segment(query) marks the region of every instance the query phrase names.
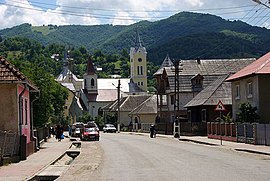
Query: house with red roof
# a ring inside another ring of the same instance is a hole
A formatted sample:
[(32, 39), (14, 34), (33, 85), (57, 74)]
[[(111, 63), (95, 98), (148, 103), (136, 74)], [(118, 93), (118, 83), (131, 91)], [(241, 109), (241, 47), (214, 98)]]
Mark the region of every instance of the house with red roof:
[(239, 112), (239, 108), (240, 104), (245, 103), (250, 103), (253, 107), (257, 107), (257, 110), (260, 117), (259, 123), (270, 123), (270, 113), (269, 109), (270, 105), (270, 83), (269, 85), (270, 79), (270, 52), (269, 52), (244, 68), (239, 71), (231, 76), (226, 80), (232, 83), (232, 103), (233, 117), (236, 121), (237, 117), (237, 113)]
[(22, 151), (26, 157), (35, 151), (35, 139), (33, 134), (33, 130), (32, 123), (33, 123), (32, 116), (32, 104), (34, 100), (30, 99), (30, 94), (34, 92), (39, 92), (38, 88), (17, 69), (13, 65), (3, 58), (0, 57), (0, 94), (1, 92), (0, 101), (0, 130), (3, 131), (15, 133), (21, 138), (24, 137), (24, 143), (22, 143), (22, 139), (20, 139), (20, 145), (26, 149)]

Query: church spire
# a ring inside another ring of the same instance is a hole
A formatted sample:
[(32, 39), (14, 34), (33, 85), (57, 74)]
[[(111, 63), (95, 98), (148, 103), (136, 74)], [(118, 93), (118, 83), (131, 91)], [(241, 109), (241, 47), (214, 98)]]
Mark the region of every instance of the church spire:
[(91, 56), (89, 56), (87, 64), (87, 69), (86, 74), (88, 75), (92, 75), (96, 74), (95, 71), (92, 59), (91, 60)]
[(138, 28), (137, 26), (136, 29), (136, 34), (135, 47), (136, 48), (142, 47), (142, 43), (139, 35)]

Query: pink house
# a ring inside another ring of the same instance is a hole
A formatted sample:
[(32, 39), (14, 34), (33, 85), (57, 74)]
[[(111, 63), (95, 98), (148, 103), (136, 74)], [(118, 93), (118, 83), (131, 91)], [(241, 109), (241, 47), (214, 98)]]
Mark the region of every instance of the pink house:
[(30, 94), (34, 92), (38, 93), (40, 91), (30, 81), (19, 71), (10, 63), (3, 58), (0, 57), (0, 119), (0, 131), (8, 131), (19, 134), (20, 138), (25, 138), (20, 140), (20, 145), (26, 149), (22, 151), (26, 156), (32, 154), (35, 150), (35, 139), (33, 134), (32, 119), (32, 109), (31, 107), (33, 100), (30, 99)]

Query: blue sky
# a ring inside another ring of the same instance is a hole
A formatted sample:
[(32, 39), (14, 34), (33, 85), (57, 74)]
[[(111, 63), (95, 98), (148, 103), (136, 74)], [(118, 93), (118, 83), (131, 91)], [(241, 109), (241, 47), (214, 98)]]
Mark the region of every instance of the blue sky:
[[(201, 13), (208, 13), (216, 15), (228, 20), (240, 20), (252, 25), (270, 28), (270, 9), (264, 6), (259, 5), (251, 0), (135, 0), (67, 0), (0, 0), (0, 29), (8, 28), (25, 23), (29, 23), (35, 26), (40, 26), (49, 24), (58, 25), (93, 25), (102, 24), (125, 25), (131, 24), (142, 20), (155, 21), (166, 18), (182, 11), (189, 11)], [(269, 5), (267, 0), (260, 0), (267, 5)]]

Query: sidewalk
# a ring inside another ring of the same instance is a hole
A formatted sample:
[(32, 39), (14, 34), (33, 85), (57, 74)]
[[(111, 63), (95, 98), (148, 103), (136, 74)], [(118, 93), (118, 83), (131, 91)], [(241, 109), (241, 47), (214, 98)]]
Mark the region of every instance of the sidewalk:
[(67, 137), (60, 142), (58, 142), (55, 138), (51, 138), (47, 140), (49, 141), (43, 143), (39, 151), (31, 155), (25, 160), (18, 163), (13, 163), (6, 166), (4, 166), (0, 167), (0, 180), (3, 181), (1, 180), (17, 181), (26, 180), (30, 178), (35, 174), (52, 163), (52, 162), (58, 158), (68, 149), (71, 144), (70, 140)]
[[(206, 136), (180, 136), (180, 138), (174, 138), (173, 135), (165, 135), (157, 134), (158, 137), (163, 137), (168, 138), (179, 139), (179, 141), (186, 141), (200, 144), (204, 144), (208, 145), (224, 147), (224, 148), (231, 149), (237, 151), (242, 151), (252, 153), (260, 154), (265, 155), (269, 155), (270, 157), (270, 146), (258, 145), (256, 145), (241, 143), (226, 141), (222, 141), (222, 145), (221, 146), (221, 141), (216, 139), (210, 139)], [(149, 133), (136, 133), (132, 132), (129, 134), (139, 134), (147, 136), (149, 136)]]

